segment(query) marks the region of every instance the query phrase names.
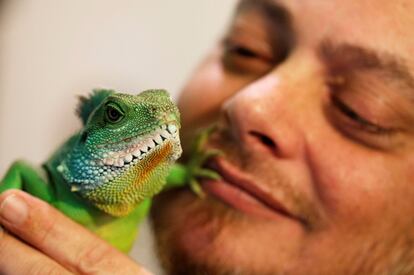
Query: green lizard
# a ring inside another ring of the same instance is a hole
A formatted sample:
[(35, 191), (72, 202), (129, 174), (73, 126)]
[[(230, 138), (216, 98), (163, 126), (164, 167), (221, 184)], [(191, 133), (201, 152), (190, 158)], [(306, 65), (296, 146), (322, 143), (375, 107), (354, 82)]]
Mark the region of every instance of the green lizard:
[(36, 168), (23, 161), (17, 161), (11, 166), (0, 184), (0, 193), (10, 189), (21, 189), (49, 203), (77, 222), (85, 226), (122, 251), (129, 252), (136, 236), (138, 225), (147, 213), (151, 204), (151, 197), (157, 193), (164, 187), (184, 186), (188, 181), (196, 192), (201, 193), (194, 178), (197, 174), (215, 176), (214, 174), (201, 168), (201, 164), (208, 155), (199, 153), (189, 165), (174, 164), (182, 152), (179, 137), (180, 122), (178, 109), (172, 102), (167, 92), (163, 90), (149, 90), (135, 96), (126, 94), (116, 93), (111, 90), (95, 90), (89, 98), (81, 98), (77, 112), (83, 122), (83, 129), (65, 142), (40, 168)]

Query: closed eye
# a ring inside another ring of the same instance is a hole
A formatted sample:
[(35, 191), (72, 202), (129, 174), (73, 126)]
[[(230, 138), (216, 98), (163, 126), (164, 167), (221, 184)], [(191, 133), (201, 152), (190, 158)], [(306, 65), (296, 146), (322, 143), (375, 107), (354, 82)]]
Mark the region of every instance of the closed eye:
[(262, 51), (251, 46), (247, 43), (236, 42), (228, 39), (224, 41), (223, 46), (222, 61), (226, 69), (230, 71), (235, 73), (261, 75), (265, 74), (273, 68), (274, 64), (272, 57)]
[(364, 118), (355, 111), (350, 107), (348, 106), (337, 97), (336, 96), (332, 96), (332, 102), (335, 108), (336, 108), (345, 116), (349, 119), (353, 121), (358, 127), (360, 129), (372, 134), (388, 134), (395, 129), (390, 128), (387, 128), (374, 123)]
[(240, 46), (235, 45), (235, 46), (230, 47), (226, 50), (230, 53), (232, 53), (238, 55), (242, 57), (251, 58), (260, 58), (257, 53), (256, 53), (248, 48)]

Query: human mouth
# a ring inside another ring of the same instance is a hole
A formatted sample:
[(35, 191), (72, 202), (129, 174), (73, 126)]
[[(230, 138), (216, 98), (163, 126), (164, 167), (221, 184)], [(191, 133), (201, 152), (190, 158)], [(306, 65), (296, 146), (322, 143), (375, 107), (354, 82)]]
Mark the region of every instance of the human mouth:
[(208, 167), (221, 175), (222, 179), (220, 180), (205, 180), (202, 185), (203, 189), (208, 193), (234, 208), (247, 214), (262, 218), (279, 220), (282, 218), (286, 218), (303, 222), (300, 218), (292, 214), (284, 204), (263, 187), (258, 184), (242, 171), (225, 160), (220, 158), (215, 158), (208, 163)]

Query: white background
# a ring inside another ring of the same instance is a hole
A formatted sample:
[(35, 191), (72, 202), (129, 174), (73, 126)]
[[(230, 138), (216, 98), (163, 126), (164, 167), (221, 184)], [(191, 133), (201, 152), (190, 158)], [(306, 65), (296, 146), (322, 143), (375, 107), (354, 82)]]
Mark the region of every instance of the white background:
[[(202, 56), (222, 34), (229, 20), (235, 0), (206, 0), (202, 1), (186, 0), (113, 0), (109, 1), (97, 0), (75, 0), (67, 1), (45, 0), (0, 0), (0, 179), (12, 160), (23, 158), (39, 164), (69, 136), (79, 128), (80, 124), (74, 114), (74, 110), (77, 103), (76, 95), (86, 94), (93, 88), (102, 87), (133, 93), (149, 88), (166, 88), (176, 97), (186, 78)], [(146, 222), (142, 234), (132, 256), (158, 275), (161, 273), (151, 249), (152, 238)]]

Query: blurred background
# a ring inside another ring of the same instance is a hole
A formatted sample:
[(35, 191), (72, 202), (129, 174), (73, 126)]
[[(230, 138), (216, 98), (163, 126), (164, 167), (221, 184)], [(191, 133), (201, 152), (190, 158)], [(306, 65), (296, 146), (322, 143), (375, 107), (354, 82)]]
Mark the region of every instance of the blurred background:
[[(236, 0), (214, 0), (204, 1), (182, 0), (175, 1), (157, 0), (76, 0), (66, 1), (44, 0), (0, 0), (0, 179), (13, 159), (24, 158), (36, 164), (43, 161), (68, 137), (80, 128), (80, 123), (74, 114), (78, 95), (85, 95), (95, 88), (109, 88), (134, 93), (150, 88), (163, 88), (169, 90), (175, 99), (186, 79), (206, 52), (220, 36), (226, 27)], [(153, 239), (146, 221), (132, 256), (155, 274), (162, 274), (152, 249)]]

